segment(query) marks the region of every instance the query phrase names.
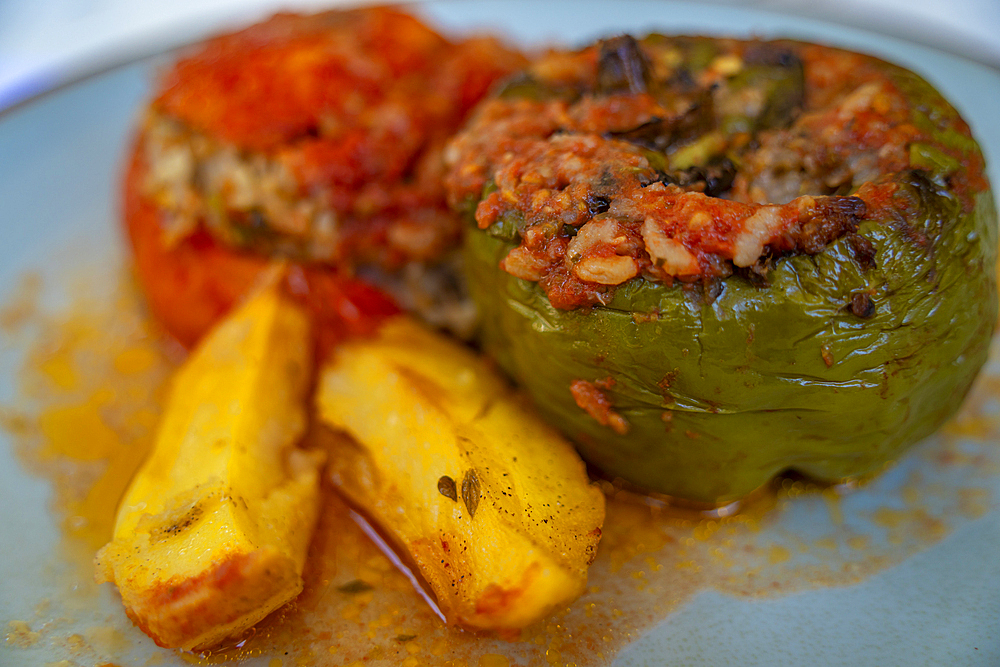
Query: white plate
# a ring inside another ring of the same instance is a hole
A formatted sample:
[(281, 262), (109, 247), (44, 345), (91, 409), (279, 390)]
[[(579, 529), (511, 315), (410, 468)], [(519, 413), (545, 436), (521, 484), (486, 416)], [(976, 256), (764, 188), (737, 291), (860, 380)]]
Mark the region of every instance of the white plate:
[[(702, 591), (644, 631), (616, 657), (614, 664), (790, 665), (799, 663), (889, 665), (1000, 665), (1000, 483), (1000, 458), (995, 441), (952, 436), (931, 439), (877, 481), (840, 502), (841, 523), (871, 543), (895, 539), (877, 512), (913, 496), (912, 479), (922, 477), (927, 485), (916, 490), (926, 514), (943, 522), (945, 536), (928, 541), (892, 567), (874, 568), (856, 584), (827, 587), (813, 583), (763, 597), (746, 597), (718, 591)], [(37, 269), (59, 281), (67, 274), (52, 265), (81, 259), (105, 265), (112, 274), (122, 261), (116, 219), (119, 170), (132, 122), (147, 93), (153, 63), (145, 61), (100, 74), (43, 97), (0, 116), (0, 284), (9, 289), (24, 270)], [(993, 183), (1000, 183), (1000, 127), (996, 115), (1000, 78), (997, 71), (960, 58), (879, 35), (764, 12), (661, 2), (438, 2), (423, 6), (426, 15), (442, 28), (462, 32), (475, 28), (504, 32), (529, 45), (553, 40), (573, 44), (625, 30), (796, 37), (874, 53), (917, 71), (942, 90), (962, 112), (985, 150)], [(26, 474), (0, 434), (0, 545), (0, 622), (42, 619), (37, 604), (58, 593), (50, 573), (59, 567), (59, 533), (49, 509), (49, 483)], [(816, 494), (787, 501), (754, 535), (755, 544), (794, 545), (821, 538), (825, 529), (838, 529), (823, 498)], [(157, 664), (186, 664), (177, 654), (158, 652), (125, 620), (109, 586), (95, 597), (79, 601), (63, 624), (111, 623), (123, 636), (117, 664), (145, 664), (155, 652)], [(28, 648), (0, 645), (0, 665), (39, 665), (73, 657), (64, 645), (48, 643), (44, 638)], [(0, 350), (0, 405), (13, 403), (20, 348), (5, 340)], [(965, 452), (977, 465), (939, 465), (944, 452)], [(975, 491), (981, 510), (955, 514), (963, 493)], [(993, 417), (1000, 409), (995, 397), (985, 397), (983, 410)], [(863, 549), (844, 565), (864, 561)], [(270, 665), (270, 655), (246, 664)], [(995, 361), (989, 375), (1000, 375)]]
[[(0, 108), (93, 70), (146, 54), (160, 52), (251, 17), (289, 7), (314, 8), (347, 3), (343, 0), (175, 0), (153, 4), (147, 0), (88, 0), (84, 2), (60, 0), (5, 0), (0, 9)], [(711, 4), (760, 8), (871, 30), (931, 46), (1000, 68), (1000, 4), (993, 0), (869, 0), (705, 0)]]

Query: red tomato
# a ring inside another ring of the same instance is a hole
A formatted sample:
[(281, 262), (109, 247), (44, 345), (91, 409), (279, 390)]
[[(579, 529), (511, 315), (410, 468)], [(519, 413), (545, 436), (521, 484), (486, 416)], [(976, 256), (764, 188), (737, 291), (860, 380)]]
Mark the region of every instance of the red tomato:
[[(204, 231), (199, 231), (169, 247), (164, 241), (157, 206), (141, 193), (145, 168), (137, 150), (126, 173), (124, 201), (124, 222), (132, 247), (136, 274), (146, 294), (151, 312), (169, 334), (189, 348), (249, 292), (271, 261), (267, 258), (238, 251), (221, 245)], [(294, 266), (288, 273), (288, 291), (309, 309), (316, 324), (320, 351), (324, 352), (344, 337), (369, 334), (382, 319), (400, 311), (391, 298), (373, 286), (339, 274), (333, 268)]]

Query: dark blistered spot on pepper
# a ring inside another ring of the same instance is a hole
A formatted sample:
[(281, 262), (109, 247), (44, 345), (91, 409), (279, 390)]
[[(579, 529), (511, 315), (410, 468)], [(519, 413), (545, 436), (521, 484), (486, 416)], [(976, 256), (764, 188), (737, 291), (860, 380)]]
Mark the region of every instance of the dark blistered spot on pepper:
[(650, 65), (638, 42), (631, 35), (622, 35), (611, 39), (600, 41), (595, 92), (599, 95), (609, 95), (623, 93), (635, 94), (648, 92), (651, 75)]
[(711, 197), (719, 197), (729, 191), (733, 184), (736, 174), (736, 165), (728, 158), (723, 158), (702, 166), (694, 166), (687, 169), (661, 173), (659, 181), (669, 185), (676, 185), (690, 191), (700, 192)]
[(936, 183), (928, 173), (915, 168), (901, 174), (898, 179), (898, 185), (893, 198), (896, 210), (890, 212), (890, 223), (895, 225), (915, 244), (921, 247), (930, 249), (934, 241), (942, 232), (948, 220), (952, 219), (959, 214), (959, 203), (943, 185)]
[(877, 252), (873, 244), (870, 240), (859, 234), (848, 234), (845, 239), (848, 248), (852, 257), (858, 264), (863, 271), (867, 271), (876, 267), (876, 260)]
[(821, 251), (831, 241), (847, 233), (856, 231), (859, 223), (865, 217), (867, 209), (864, 201), (858, 197), (824, 197), (817, 199), (813, 211), (802, 224), (798, 235), (800, 240), (799, 247), (806, 253), (815, 254)]
[(876, 309), (875, 304), (870, 294), (863, 292), (858, 292), (851, 296), (849, 307), (851, 312), (856, 316), (860, 318), (867, 319), (875, 315)]
[(743, 278), (751, 285), (757, 289), (764, 290), (770, 287), (770, 283), (767, 279), (767, 275), (771, 268), (773, 258), (769, 257), (765, 257), (749, 267), (735, 269), (733, 274)]
[(655, 117), (633, 128), (606, 132), (606, 137), (625, 141), (652, 150), (664, 153), (676, 145), (691, 142), (712, 129), (714, 125), (714, 103), (711, 89), (705, 89), (684, 112), (672, 117)]
[(589, 215), (594, 216), (608, 211), (610, 207), (610, 198), (605, 196), (590, 193), (585, 198), (585, 202), (587, 206)]

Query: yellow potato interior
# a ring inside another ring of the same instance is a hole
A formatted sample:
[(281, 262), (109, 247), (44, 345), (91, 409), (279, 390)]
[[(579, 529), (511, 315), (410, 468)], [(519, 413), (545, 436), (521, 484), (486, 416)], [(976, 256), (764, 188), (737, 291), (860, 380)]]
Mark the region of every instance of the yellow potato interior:
[(334, 482), (406, 552), (428, 584), (449, 621), (470, 628), (507, 630), (524, 627), (577, 597), (585, 588), (587, 569), (594, 556), (604, 516), (604, 496), (587, 478), (584, 465), (570, 445), (537, 417), (486, 364), (462, 346), (401, 316), (384, 325), (376, 339), (346, 344), (321, 371), (316, 400), (319, 420), (348, 436), (332, 448), (330, 468)]
[(319, 507), (318, 478), (323, 456), (295, 448), (305, 429), (311, 364), (311, 333), (307, 315), (272, 286), (260, 291), (209, 334), (176, 373), (152, 452), (132, 482), (120, 506), (112, 541), (98, 553), (98, 578), (116, 583), (129, 617), (161, 646), (189, 649), (207, 647), (245, 630), (302, 591), (302, 568)]

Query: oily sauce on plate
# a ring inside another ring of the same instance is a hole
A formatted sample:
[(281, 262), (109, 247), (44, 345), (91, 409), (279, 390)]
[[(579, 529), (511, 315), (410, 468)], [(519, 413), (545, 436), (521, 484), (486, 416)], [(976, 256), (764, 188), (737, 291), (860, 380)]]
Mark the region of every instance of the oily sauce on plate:
[(212, 664), (253, 659), (270, 667), (298, 665), (440, 665), (496, 667), (515, 665), (603, 665), (650, 628), (684, 612), (683, 605), (700, 592), (712, 590), (745, 598), (773, 597), (862, 581), (941, 541), (957, 526), (985, 515), (995, 502), (989, 484), (1000, 472), (1000, 423), (996, 408), (1000, 382), (996, 369), (982, 377), (962, 412), (939, 435), (920, 446), (889, 473), (850, 493), (784, 478), (732, 516), (700, 517), (604, 484), (609, 500), (603, 539), (591, 571), (588, 591), (574, 604), (514, 637), (479, 635), (447, 628), (388, 554), (379, 549), (342, 499), (329, 489), (307, 566), (305, 591), (295, 603), (272, 615), (244, 638), (214, 652), (194, 656), (157, 648), (126, 619), (110, 586), (93, 584), (92, 555), (110, 536), (117, 501), (150, 445), (167, 379), (183, 352), (167, 343), (149, 320), (133, 284), (127, 279), (99, 290), (80, 288), (66, 309), (45, 311), (38, 305), (43, 292), (63, 285), (44, 285), (39, 276), (25, 276), (0, 310), (0, 327), (21, 356), (16, 400), (0, 408), (0, 420), (26, 472), (49, 481), (54, 494), (50, 515), (61, 531), (60, 548), (51, 554), (33, 618), (0, 618), (7, 630), (5, 649), (18, 661), (57, 657), (78, 664)]

